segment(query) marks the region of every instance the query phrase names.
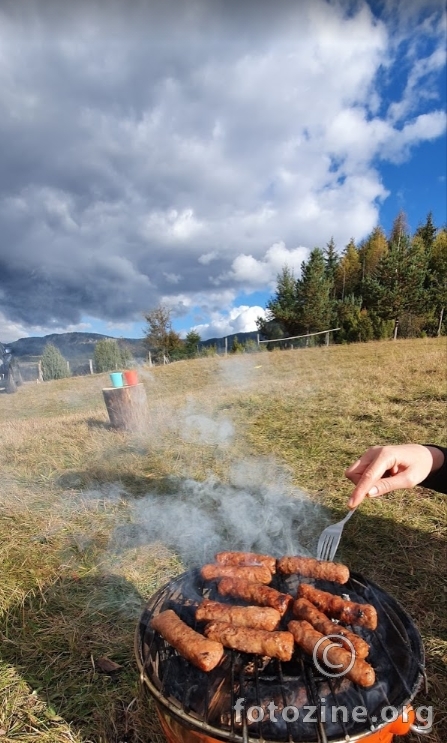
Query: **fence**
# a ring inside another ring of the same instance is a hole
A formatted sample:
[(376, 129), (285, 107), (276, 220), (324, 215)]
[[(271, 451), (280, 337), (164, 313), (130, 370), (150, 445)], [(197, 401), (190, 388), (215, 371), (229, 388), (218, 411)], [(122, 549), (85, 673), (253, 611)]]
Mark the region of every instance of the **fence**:
[(313, 333), (283, 338), (272, 339), (268, 340), (260, 340), (258, 335), (258, 344), (263, 343), (267, 344), (270, 343), (280, 343), (286, 344), (287, 341), (292, 341), (300, 339), (305, 342), (295, 345), (297, 344), (290, 343), (290, 348), (301, 347), (310, 345), (309, 339), (319, 336), (325, 335), (325, 344), (328, 346), (330, 342), (330, 333), (340, 330), (339, 326), (338, 328), (330, 329)]

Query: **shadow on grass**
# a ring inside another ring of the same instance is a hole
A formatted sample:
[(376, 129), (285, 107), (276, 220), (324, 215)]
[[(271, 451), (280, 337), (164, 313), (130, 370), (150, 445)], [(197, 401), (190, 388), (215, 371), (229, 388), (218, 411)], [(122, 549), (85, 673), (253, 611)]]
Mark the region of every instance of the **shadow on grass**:
[[(74, 574), (69, 578), (62, 579), (28, 597), (24, 604), (13, 607), (0, 620), (0, 653), (4, 662), (10, 664), (58, 717), (63, 719), (82, 740), (97, 743), (136, 743), (161, 740), (159, 728), (148, 701), (141, 695), (133, 648), (134, 632), (145, 601), (131, 583), (114, 574), (80, 578)], [(359, 513), (346, 527), (340, 559), (381, 586), (401, 603), (419, 627), (426, 645), (429, 691), (418, 695), (417, 704), (433, 705), (435, 713), (434, 733), (424, 738), (429, 743), (444, 743), (447, 738), (446, 721), (442, 712), (447, 694), (447, 671), (445, 663), (447, 648), (447, 597), (445, 571), (447, 560), (447, 544), (444, 532), (430, 534), (387, 519)], [(103, 655), (121, 666), (118, 672), (110, 675), (99, 673), (97, 662)], [(411, 735), (405, 738), (406, 743), (415, 743), (419, 738)]]
[[(80, 578), (74, 573), (72, 578), (62, 579), (28, 597), (23, 605), (12, 607), (0, 621), (0, 656), (3, 662), (14, 667), (23, 679), (47, 706), (40, 717), (35, 708), (28, 711), (22, 706), (15, 717), (15, 709), (7, 722), (15, 732), (23, 726), (21, 739), (25, 741), (32, 728), (42, 730), (42, 740), (68, 739), (60, 727), (61, 723), (69, 725), (77, 740), (113, 743), (138, 743), (142, 741), (161, 740), (158, 725), (149, 702), (140, 690), (133, 648), (134, 633), (145, 602), (131, 583), (116, 575)], [(119, 669), (111, 673), (100, 673), (98, 660), (104, 657), (119, 665)], [(52, 737), (45, 737), (53, 725)]]

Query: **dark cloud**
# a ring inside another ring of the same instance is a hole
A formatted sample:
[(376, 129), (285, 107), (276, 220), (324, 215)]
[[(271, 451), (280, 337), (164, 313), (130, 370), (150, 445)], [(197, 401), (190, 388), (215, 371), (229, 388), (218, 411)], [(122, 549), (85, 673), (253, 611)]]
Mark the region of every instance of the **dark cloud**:
[[(155, 2), (3, 2), (0, 9), (0, 137), (3, 164), (0, 173), (0, 314), (24, 327), (76, 324), (86, 315), (112, 321), (140, 319), (142, 310), (164, 300), (182, 312), (195, 306), (216, 313), (242, 289), (266, 287), (276, 273), (279, 259), (303, 260), (298, 246), (324, 245), (333, 234), (340, 247), (353, 235), (359, 239), (375, 225), (380, 200), (387, 196), (375, 163), (383, 152), (398, 153), (424, 139), (422, 126), (405, 132), (405, 122), (390, 122), (381, 106), (376, 74), (390, 51), (390, 36), (385, 23), (375, 20), (368, 5), (309, 0), (305, 2), (162, 0)], [(432, 98), (430, 137), (439, 136), (442, 125)], [(432, 46), (440, 41), (434, 22), (424, 32)], [(278, 240), (286, 244), (280, 251), (267, 252)], [(254, 271), (247, 271), (247, 256), (252, 256)], [(416, 111), (404, 101), (400, 109)]]

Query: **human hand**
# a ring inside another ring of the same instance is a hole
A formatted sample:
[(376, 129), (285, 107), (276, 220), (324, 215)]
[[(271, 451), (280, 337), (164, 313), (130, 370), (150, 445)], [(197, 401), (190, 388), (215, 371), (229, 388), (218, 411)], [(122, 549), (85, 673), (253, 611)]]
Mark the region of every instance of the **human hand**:
[(348, 502), (348, 507), (353, 508), (359, 505), (365, 497), (376, 497), (398, 489), (413, 487), (423, 481), (433, 470), (438, 469), (442, 464), (444, 454), (434, 447), (412, 444), (380, 446), (371, 447), (353, 464), (344, 473), (356, 486)]

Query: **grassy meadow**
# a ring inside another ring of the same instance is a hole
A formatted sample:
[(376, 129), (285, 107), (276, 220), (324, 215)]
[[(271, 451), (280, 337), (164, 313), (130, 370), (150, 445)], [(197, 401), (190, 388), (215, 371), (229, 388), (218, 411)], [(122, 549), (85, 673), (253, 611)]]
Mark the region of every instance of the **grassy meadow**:
[[(47, 743), (136, 743), (162, 740), (151, 706), (140, 692), (132, 638), (144, 602), (155, 590), (184, 569), (179, 553), (161, 540), (131, 540), (135, 508), (153, 493), (169, 498), (172, 491), (208, 481), (228, 483), (235, 464), (273, 478), (272, 487), (300, 489), (334, 522), (345, 514), (350, 487), (342, 472), (372, 444), (413, 442), (446, 444), (446, 339), (422, 339), (281, 351), (192, 360), (139, 372), (148, 397), (148, 415), (140, 432), (131, 434), (111, 430), (102, 395), (108, 374), (22, 386), (15, 395), (0, 394), (1, 437), (0, 442), (0, 742)], [(432, 704), (436, 712), (434, 732), (422, 738), (429, 743), (444, 743), (447, 739), (447, 497), (417, 488), (365, 502), (346, 526), (339, 558), (389, 591), (413, 616), (423, 636), (427, 658), (428, 692), (418, 694), (418, 704)], [(100, 673), (103, 656), (121, 666), (115, 674)], [(423, 739), (411, 734), (402, 740), (412, 743)]]

